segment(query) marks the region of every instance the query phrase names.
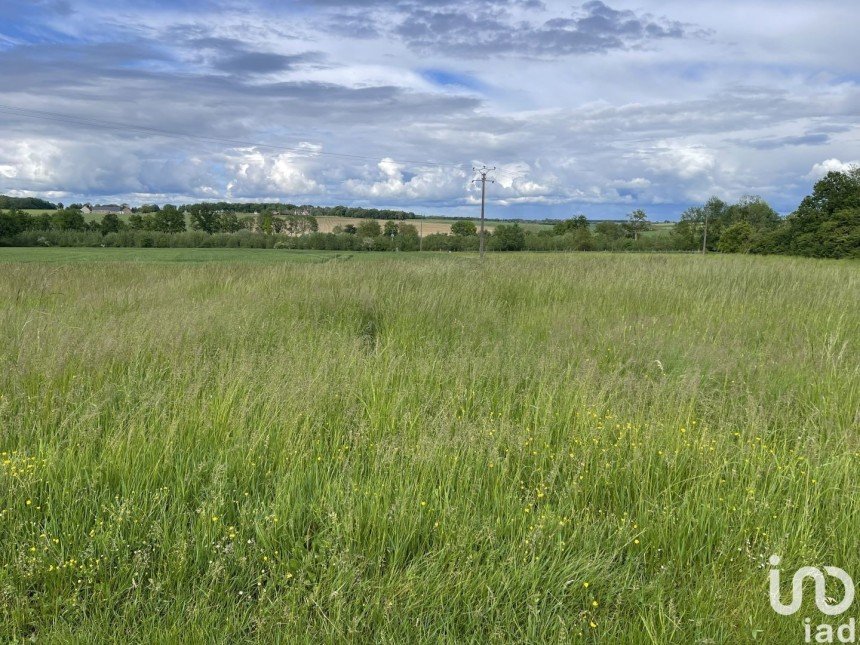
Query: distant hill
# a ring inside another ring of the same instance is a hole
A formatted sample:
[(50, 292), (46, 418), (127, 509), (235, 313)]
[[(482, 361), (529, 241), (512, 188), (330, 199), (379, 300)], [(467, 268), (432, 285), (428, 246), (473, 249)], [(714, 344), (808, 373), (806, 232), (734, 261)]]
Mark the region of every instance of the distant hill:
[(57, 205), (42, 199), (30, 197), (12, 197), (4, 195), (0, 195), (0, 209), (40, 209), (45, 210), (52, 209), (56, 209)]

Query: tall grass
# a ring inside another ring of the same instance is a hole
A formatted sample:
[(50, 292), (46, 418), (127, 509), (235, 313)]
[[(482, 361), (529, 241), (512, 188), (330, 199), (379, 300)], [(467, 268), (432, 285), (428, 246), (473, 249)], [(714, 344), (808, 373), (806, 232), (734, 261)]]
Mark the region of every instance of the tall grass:
[(787, 571), (802, 565), (837, 564), (860, 578), (858, 456), (860, 285), (856, 264), (780, 258), (660, 256), (490, 256), (483, 267), (467, 256), (277, 264), (0, 264), (0, 639), (57, 642), (150, 642), (182, 641), (387, 642), (799, 642), (804, 613), (785, 619), (772, 612), (767, 601), (767, 557), (778, 552)]

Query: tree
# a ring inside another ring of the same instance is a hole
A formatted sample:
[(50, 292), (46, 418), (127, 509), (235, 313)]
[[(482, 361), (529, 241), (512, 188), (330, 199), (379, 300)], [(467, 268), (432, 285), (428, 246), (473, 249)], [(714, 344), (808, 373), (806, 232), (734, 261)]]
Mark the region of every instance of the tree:
[(451, 224), (451, 234), (458, 236), (465, 237), (477, 235), (477, 228), (474, 222), (469, 220), (461, 220)]
[(624, 229), (620, 223), (609, 221), (601, 221), (595, 225), (595, 233), (609, 241), (616, 241), (624, 237), (625, 233)]
[(553, 226), (553, 235), (563, 235), (577, 230), (589, 228), (589, 223), (587, 219), (584, 215), (580, 215), (557, 223)]
[(417, 251), (420, 247), (419, 232), (416, 226), (401, 221), (398, 225), (397, 245), (400, 250), (409, 251)]
[(525, 247), (525, 234), (522, 228), (517, 224), (511, 225), (500, 225), (496, 226), (491, 239), (493, 243), (493, 249), (501, 251), (522, 251)]
[(779, 215), (768, 203), (758, 196), (745, 196), (737, 204), (727, 207), (727, 226), (742, 221), (747, 222), (754, 231), (762, 231), (776, 227), (782, 223), (782, 219)]
[(390, 237), (398, 235), (398, 227), (396, 222), (392, 220), (386, 221), (383, 229), (383, 233), (386, 237)]
[(650, 229), (650, 223), (648, 222), (646, 213), (642, 209), (637, 209), (628, 214), (624, 227), (630, 236), (637, 240), (642, 232)]
[(99, 229), (103, 235), (112, 232), (117, 232), (121, 229), (122, 223), (119, 218), (115, 213), (106, 213), (99, 224)]
[(796, 212), (799, 217), (815, 214), (831, 215), (842, 210), (860, 208), (860, 167), (856, 166), (844, 172), (831, 171), (814, 185), (813, 193), (803, 199)]
[(571, 230), (563, 236), (564, 244), (564, 248), (579, 251), (588, 251), (594, 249), (594, 242), (590, 227), (578, 227)]
[(174, 207), (169, 209), (166, 207), (163, 209), (152, 211), (153, 215), (146, 217), (151, 220), (152, 230), (170, 233), (182, 232), (186, 230), (185, 216)]
[(25, 213), (16, 209), (13, 209), (7, 212), (0, 211), (0, 238), (12, 237), (30, 228), (32, 224), (31, 218)]
[(211, 233), (216, 232), (218, 224), (218, 215), (210, 204), (200, 204), (194, 208), (191, 213), (191, 227), (197, 230), (201, 230), (207, 233)]
[(765, 249), (766, 252), (780, 252), (817, 257), (828, 257), (835, 258), (860, 256), (860, 168), (854, 167), (845, 172), (830, 172), (815, 184), (812, 194), (804, 198), (797, 210), (786, 219), (786, 227), (775, 249)]
[(702, 249), (707, 230), (707, 250), (715, 250), (722, 229), (730, 223), (728, 205), (717, 197), (712, 197), (702, 206), (690, 207), (682, 213), (680, 221), (676, 224), (671, 233), (673, 244), (676, 249), (689, 251)]
[(379, 223), (375, 220), (364, 220), (357, 226), (357, 233), (360, 237), (367, 238), (374, 238), (380, 236), (382, 231)]
[(147, 226), (147, 223), (141, 215), (135, 213), (129, 216), (128, 220), (130, 228), (134, 230), (146, 230)]
[(66, 209), (61, 211), (56, 211), (51, 217), (51, 226), (56, 229), (63, 230), (85, 230), (87, 225), (82, 213), (78, 210)]
[(216, 227), (219, 232), (232, 233), (236, 232), (242, 229), (243, 225), (239, 218), (235, 212), (224, 212), (219, 215), (216, 223)]
[(745, 221), (738, 221), (723, 230), (716, 245), (716, 249), (722, 253), (747, 253), (751, 248), (755, 234), (752, 225)]
[(357, 235), (358, 230), (357, 227), (352, 224), (348, 224), (343, 226), (343, 232), (346, 234), (353, 235)]

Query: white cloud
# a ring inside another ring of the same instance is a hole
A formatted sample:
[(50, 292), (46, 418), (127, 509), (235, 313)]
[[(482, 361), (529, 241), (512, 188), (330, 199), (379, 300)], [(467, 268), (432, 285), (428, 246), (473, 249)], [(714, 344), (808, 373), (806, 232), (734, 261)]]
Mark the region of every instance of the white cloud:
[(356, 197), (398, 202), (412, 200), (440, 200), (444, 199), (456, 201), (462, 198), (467, 179), (464, 170), (450, 167), (423, 167), (408, 173), (405, 165), (397, 162), (389, 158), (385, 158), (377, 164), (378, 173), (368, 172), (364, 178), (353, 178), (343, 182), (347, 193)]
[[(229, 179), (226, 192), (230, 198), (247, 198), (259, 196), (278, 196), (318, 194), (322, 192), (322, 186), (310, 176), (313, 161), (296, 153), (267, 154), (257, 148), (237, 149), (226, 156), (225, 164)], [(319, 151), (319, 147), (309, 144), (302, 144), (312, 158), (314, 153)]]
[(832, 158), (815, 164), (807, 176), (810, 179), (820, 179), (830, 172), (845, 172), (860, 166), (860, 161), (843, 162), (838, 159)]

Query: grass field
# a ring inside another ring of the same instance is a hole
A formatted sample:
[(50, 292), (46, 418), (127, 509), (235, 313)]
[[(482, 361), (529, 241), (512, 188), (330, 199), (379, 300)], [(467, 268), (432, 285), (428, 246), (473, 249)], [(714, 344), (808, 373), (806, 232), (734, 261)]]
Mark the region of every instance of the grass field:
[(778, 552), (787, 573), (802, 565), (836, 565), (860, 578), (860, 367), (859, 264), (770, 257), (588, 254), (489, 256), (483, 266), (471, 255), (366, 254), (362, 259), (324, 254), (243, 251), (231, 262), (214, 249), (187, 261), (197, 250), (135, 251), (114, 250), (100, 258), (73, 250), (2, 250), (0, 270), (0, 640), (48, 642), (442, 642), (801, 643), (804, 617), (815, 611), (809, 593), (804, 611), (786, 619), (771, 611), (767, 595), (767, 557)]
[(361, 259), (361, 254), (355, 255), (349, 252), (307, 251), (288, 251), (269, 249), (235, 248), (117, 248), (57, 247), (44, 248), (38, 247), (0, 247), (0, 264), (13, 263), (44, 263), (61, 264), (87, 262), (182, 263), (206, 263), (213, 262), (244, 263), (261, 263), (268, 264), (285, 263), (324, 262), (342, 259)]

